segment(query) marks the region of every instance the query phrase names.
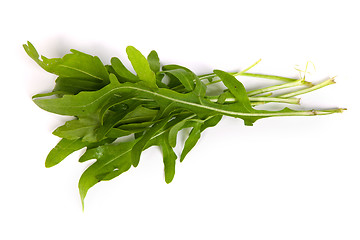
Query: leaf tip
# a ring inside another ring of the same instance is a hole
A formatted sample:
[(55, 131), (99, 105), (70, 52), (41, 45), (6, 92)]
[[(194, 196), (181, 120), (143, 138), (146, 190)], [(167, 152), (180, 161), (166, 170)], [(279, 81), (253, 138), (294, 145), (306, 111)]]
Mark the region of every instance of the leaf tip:
[(82, 207), (82, 211), (84, 212), (85, 202), (84, 202), (87, 192), (87, 190), (82, 188), (80, 183), (79, 186), (79, 190), (81, 202)]
[(47, 160), (45, 162), (45, 168), (49, 168), (55, 165), (52, 164)]
[(170, 184), (172, 182), (173, 178), (169, 179), (165, 178), (165, 182), (168, 184)]

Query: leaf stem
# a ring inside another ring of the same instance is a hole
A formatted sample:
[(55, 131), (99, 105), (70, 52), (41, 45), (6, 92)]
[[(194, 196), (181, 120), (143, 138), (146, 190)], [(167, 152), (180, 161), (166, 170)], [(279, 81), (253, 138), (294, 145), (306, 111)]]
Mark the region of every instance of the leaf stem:
[(237, 73), (233, 73), (233, 76), (243, 76), (252, 77), (268, 79), (274, 80), (278, 80), (288, 82), (292, 82), (298, 80), (297, 78), (291, 78), (285, 77), (274, 75), (259, 74), (251, 73), (243, 73), (239, 72)]
[[(270, 97), (249, 97), (250, 102), (277, 102), (293, 104), (299, 104), (300, 100), (299, 98), (288, 98)], [(208, 99), (213, 102), (217, 102), (219, 96), (209, 96)], [(235, 98), (231, 97), (227, 98), (225, 100), (226, 103), (231, 103), (236, 101)]]
[[(300, 79), (295, 78), (291, 78), (274, 75), (260, 74), (251, 73), (241, 72), (229, 72), (229, 74), (231, 74), (234, 76), (240, 76), (251, 77), (267, 79), (273, 80), (277, 80), (287, 82), (293, 82), (298, 80)], [(214, 74), (208, 74), (204, 75), (201, 75), (203, 76), (199, 77), (201, 80), (210, 78), (211, 77), (216, 77), (216, 75)], [(205, 84), (208, 85), (214, 84), (220, 82), (221, 82), (220, 78), (207, 83)]]
[(305, 79), (299, 79), (299, 80), (283, 84), (267, 87), (250, 91), (247, 92), (247, 95), (250, 96), (254, 96), (260, 94), (269, 92), (282, 89), (294, 87), (303, 85), (312, 86), (313, 86), (313, 84), (304, 80)]
[(312, 87), (303, 89), (289, 93), (280, 95), (278, 97), (286, 98), (295, 96), (303, 94), (314, 91), (315, 90), (319, 89), (332, 84), (335, 84), (335, 80), (334, 82), (335, 77), (333, 77), (331, 78), (313, 86)]
[[(240, 73), (244, 73), (246, 72), (258, 64), (262, 59), (260, 59), (257, 61), (256, 62), (245, 69), (239, 72), (231, 73), (232, 74)], [(206, 79), (216, 77), (216, 74), (212, 73), (208, 74), (200, 75), (198, 77), (201, 79)]]

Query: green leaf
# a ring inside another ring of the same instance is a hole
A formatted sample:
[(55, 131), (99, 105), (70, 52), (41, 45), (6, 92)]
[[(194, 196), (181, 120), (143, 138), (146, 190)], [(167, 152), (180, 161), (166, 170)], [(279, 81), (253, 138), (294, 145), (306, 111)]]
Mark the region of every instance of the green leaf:
[[(79, 161), (82, 162), (92, 159), (96, 159), (98, 160), (85, 170), (80, 179), (78, 184), (81, 200), (84, 209), (84, 200), (86, 196), (89, 189), (99, 182), (103, 180), (108, 180), (119, 175), (124, 172), (130, 169), (131, 165), (131, 150), (135, 142), (134, 140), (130, 142), (124, 142), (116, 144), (107, 145), (103, 145), (93, 149), (86, 151)], [(111, 178), (108, 176), (111, 175)]]
[(98, 91), (86, 92), (81, 92), (76, 95), (66, 95), (61, 98), (49, 99), (34, 99), (34, 102), (41, 108), (47, 111), (58, 114), (63, 115), (82, 117), (86, 117), (94, 115), (95, 113), (99, 113), (101, 108), (106, 104), (108, 99), (113, 95), (112, 90), (120, 85), (115, 76), (111, 75), (110, 79), (111, 83), (106, 86)]
[(49, 66), (50, 71), (60, 76), (67, 77), (79, 78), (84, 79), (91, 79), (91, 80), (95, 79), (101, 82), (109, 82), (109, 75), (105, 67), (102, 63), (98, 57), (89, 55), (76, 50), (70, 50), (73, 54), (68, 54), (64, 56), (61, 60), (56, 59), (54, 62), (50, 59), (43, 59), (43, 62)]
[(145, 57), (138, 50), (132, 46), (128, 46), (126, 49), (127, 54), (130, 61), (139, 79), (143, 81), (148, 86), (154, 89), (157, 89), (155, 73), (151, 70), (149, 63)]
[(85, 147), (88, 149), (94, 148), (112, 142), (116, 139), (112, 138), (108, 138), (99, 142), (93, 143), (83, 141), (80, 139), (73, 140), (65, 139), (61, 139), (58, 143), (49, 153), (47, 157), (45, 162), (45, 166), (48, 168), (56, 165), (59, 163), (72, 153), (81, 149)]
[(168, 138), (170, 146), (174, 148), (176, 146), (177, 136), (178, 132), (182, 129), (189, 120), (190, 119), (194, 117), (196, 115), (191, 115), (189, 116), (184, 118), (169, 129), (169, 131)]
[(157, 52), (154, 50), (152, 50), (149, 55), (148, 54), (147, 60), (149, 63), (149, 65), (151, 69), (154, 73), (156, 73), (160, 71), (160, 62)]
[(195, 88), (193, 92), (193, 93), (202, 98), (204, 97), (206, 93), (207, 87), (197, 76), (195, 79), (196, 84), (195, 87)]
[(68, 94), (72, 94), (74, 95), (80, 93), (78, 92), (87, 91), (95, 91), (100, 89), (106, 85), (108, 83), (100, 82), (95, 82), (87, 79), (83, 79), (70, 77), (58, 77), (55, 82), (57, 82), (53, 91), (59, 92), (63, 92)]
[(111, 65), (116, 73), (122, 78), (126, 81), (126, 80), (132, 82), (138, 82), (139, 80), (139, 78), (127, 69), (119, 59), (115, 57), (111, 58)]
[(221, 121), (222, 117), (222, 115), (214, 115), (216, 116), (212, 116), (205, 120), (201, 126), (201, 132), (202, 132), (206, 129), (210, 127), (214, 127), (215, 126)]
[(230, 91), (233, 95), (237, 101), (238, 104), (249, 112), (252, 112), (253, 110), (251, 106), (251, 104), (247, 95), (246, 90), (242, 83), (238, 81), (235, 77), (228, 73), (220, 70), (214, 70), (214, 73), (219, 76), (222, 81), (224, 84)]
[(46, 167), (49, 168), (56, 165), (66, 158), (66, 157), (72, 153), (85, 147), (89, 144), (78, 139), (71, 140), (67, 139), (61, 139), (57, 145), (50, 151), (46, 159), (45, 164)]
[(196, 122), (193, 127), (186, 141), (180, 157), (180, 162), (182, 162), (186, 156), (196, 144), (200, 138), (201, 134), (201, 123)]
[(67, 54), (62, 58), (55, 58), (49, 59), (41, 55), (41, 60), (34, 46), (28, 41), (28, 45), (23, 45), (25, 50), (29, 56), (41, 66), (44, 70), (62, 77), (76, 78), (85, 79), (91, 80), (99, 82), (109, 82), (109, 75), (105, 67), (102, 63), (98, 57), (89, 55), (76, 50), (70, 50), (72, 54)]
[(95, 119), (87, 118), (79, 118), (81, 119), (76, 119), (69, 121), (67, 121), (64, 125), (57, 128), (53, 133), (55, 135), (59, 137), (64, 138), (71, 140), (74, 140), (82, 138), (85, 141), (94, 142), (98, 141), (95, 135), (95, 130), (99, 125), (99, 121)]
[(194, 89), (194, 75), (185, 70), (181, 68), (176, 68), (178, 69), (174, 69), (163, 71), (164, 73), (169, 74), (177, 78), (182, 84), (185, 88), (186, 90), (191, 91)]
[(107, 134), (106, 137), (111, 138), (115, 138), (115, 139), (126, 136), (130, 135), (139, 131), (144, 131), (140, 129), (141, 130), (133, 129), (129, 130), (129, 131), (116, 128), (112, 128)]
[(36, 49), (31, 42), (27, 41), (27, 44), (23, 44), (23, 47), (26, 52), (28, 55), (30, 57), (37, 63), (42, 67), (43, 67), (43, 63), (42, 62), (39, 58), (39, 55)]
[(141, 123), (149, 121), (151, 121), (155, 118), (158, 113), (158, 110), (152, 109), (147, 108), (140, 105), (135, 110), (131, 112), (122, 119), (119, 124), (137, 123)]
[(168, 141), (168, 133), (166, 134), (164, 134), (160, 141), (160, 144), (163, 156), (164, 167), (165, 179), (166, 183), (170, 183), (173, 179), (175, 174), (175, 167), (177, 156), (174, 151), (172, 147), (170, 145)]
[(150, 139), (154, 137), (154, 136), (161, 128), (165, 126), (165, 124), (169, 121), (170, 117), (166, 117), (161, 121), (155, 124), (144, 133), (144, 134), (134, 146), (131, 153), (132, 165), (136, 168), (139, 163), (141, 154)]
[(124, 117), (136, 109), (136, 107), (138, 107), (140, 103), (132, 101), (133, 102), (130, 102), (126, 105), (128, 106), (126, 110), (115, 112), (108, 117), (103, 123), (96, 131), (96, 138), (98, 141), (104, 138), (111, 129), (122, 120), (124, 119)]
[(163, 72), (167, 74), (168, 75), (172, 76), (179, 80), (186, 90), (190, 91), (194, 90), (194, 82), (197, 77), (191, 70), (185, 67), (179, 65), (171, 64), (169, 65), (167, 65), (163, 66)]

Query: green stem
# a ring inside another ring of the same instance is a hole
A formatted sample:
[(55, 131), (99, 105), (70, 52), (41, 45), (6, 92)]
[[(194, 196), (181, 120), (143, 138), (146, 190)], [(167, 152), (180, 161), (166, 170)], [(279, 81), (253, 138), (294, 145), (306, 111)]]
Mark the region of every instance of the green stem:
[(248, 96), (254, 96), (260, 94), (269, 92), (282, 89), (289, 88), (297, 86), (305, 85), (309, 86), (313, 86), (313, 84), (304, 80), (305, 79), (300, 79), (298, 80), (293, 82), (277, 85), (264, 88), (254, 90), (250, 91), (247, 92)]
[[(277, 102), (293, 104), (299, 104), (300, 100), (299, 98), (287, 98), (269, 97), (249, 97), (250, 102)], [(218, 98), (218, 96), (209, 96), (208, 99), (213, 102), (217, 102)], [(234, 102), (236, 101), (235, 98), (229, 97), (231, 98), (226, 98), (225, 102), (228, 103)]]
[[(197, 76), (201, 79), (206, 79), (210, 77), (212, 78), (217, 76), (215, 75), (217, 74), (212, 73), (208, 74), (205, 74)], [(261, 60), (260, 58), (257, 62), (256, 60), (256, 62), (245, 69), (239, 72), (242, 73), (246, 72), (258, 64)]]
[(242, 73), (241, 72), (233, 74), (233, 76), (242, 76), (253, 77), (266, 79), (277, 80), (288, 82), (292, 82), (298, 80), (297, 78), (291, 78), (285, 77), (274, 75), (257, 74), (251, 73)]
[(334, 77), (327, 80), (313, 86), (309, 88), (303, 89), (289, 93), (280, 95), (279, 97), (285, 98), (292, 97), (303, 94), (310, 92), (335, 83), (334, 78)]
[[(231, 74), (234, 76), (240, 76), (251, 77), (267, 79), (274, 80), (278, 80), (286, 82), (293, 82), (298, 80), (300, 79), (294, 78), (290, 78), (274, 75), (256, 74), (252, 73), (248, 73), (242, 72), (244, 73), (238, 72), (229, 72), (229, 74)], [(216, 75), (214, 74), (209, 74), (205, 75), (202, 76), (205, 76), (200, 78), (201, 80), (206, 79), (210, 77), (216, 77)], [(208, 85), (214, 84), (222, 81), (220, 80), (222, 79), (217, 79), (207, 83), (205, 84)]]
[(240, 73), (245, 73), (246, 72), (258, 64), (261, 60), (260, 58), (258, 61), (257, 61), (253, 64), (247, 68), (239, 72)]

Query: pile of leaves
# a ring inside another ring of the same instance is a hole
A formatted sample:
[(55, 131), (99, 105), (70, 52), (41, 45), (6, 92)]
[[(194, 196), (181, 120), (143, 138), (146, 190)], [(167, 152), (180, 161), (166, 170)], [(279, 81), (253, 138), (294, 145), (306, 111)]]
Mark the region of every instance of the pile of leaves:
[[(89, 189), (98, 182), (110, 180), (133, 167), (138, 166), (142, 152), (152, 146), (159, 146), (162, 152), (166, 184), (170, 183), (174, 178), (177, 155), (173, 150), (176, 145), (178, 132), (186, 128), (191, 128), (179, 158), (181, 162), (196, 144), (205, 129), (217, 125), (223, 116), (228, 116), (242, 119), (246, 125), (250, 126), (259, 119), (276, 116), (308, 116), (329, 114), (342, 111), (342, 109), (298, 111), (287, 108), (277, 111), (256, 110), (254, 106), (271, 102), (298, 104), (299, 100), (295, 96), (318, 89), (324, 86), (334, 83), (333, 78), (316, 85), (307, 82), (304, 77), (297, 79), (271, 75), (247, 73), (255, 64), (240, 72), (227, 72), (216, 70), (209, 74), (197, 75), (186, 67), (175, 65), (161, 65), (157, 53), (153, 51), (146, 57), (131, 45), (125, 49), (135, 73), (127, 69), (117, 57), (111, 58), (111, 65), (104, 65), (99, 58), (74, 50), (60, 58), (48, 58), (40, 56), (30, 41), (23, 46), (28, 55), (43, 69), (58, 76), (53, 91), (45, 94), (38, 94), (33, 97), (35, 104), (48, 112), (76, 117), (56, 129), (53, 134), (61, 138), (60, 142), (49, 152), (45, 163), (46, 167), (51, 167), (59, 163), (72, 153), (83, 148), (87, 149), (78, 161), (83, 162), (96, 158), (96, 161), (83, 172), (78, 184), (82, 203)], [(234, 76), (243, 76), (278, 80), (286, 83), (248, 91)], [(296, 87), (303, 86), (304, 88), (274, 97), (272, 92), (277, 90)], [(222, 88), (220, 94), (210, 95), (207, 90), (207, 86), (219, 83)], [(125, 136), (132, 136), (131, 140), (119, 141)]]

